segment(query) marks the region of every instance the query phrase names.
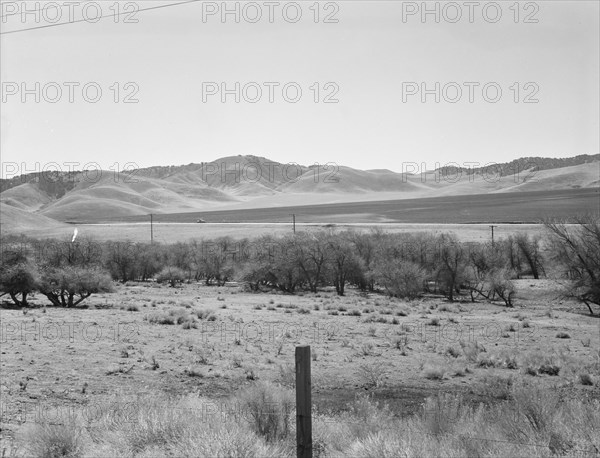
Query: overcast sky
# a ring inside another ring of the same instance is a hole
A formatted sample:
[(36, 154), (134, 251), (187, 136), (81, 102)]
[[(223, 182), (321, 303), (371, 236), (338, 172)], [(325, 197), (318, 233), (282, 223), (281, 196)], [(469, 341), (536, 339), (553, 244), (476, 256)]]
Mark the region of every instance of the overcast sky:
[[(90, 22), (98, 12), (112, 16), (115, 2), (97, 2), (85, 11), (85, 21), (15, 33), (9, 31), (51, 24), (57, 11), (45, 10), (41, 16), (12, 14), (26, 8), (23, 2), (3, 2), (1, 47), (2, 109), (1, 120), (3, 173), (10, 162), (24, 163), (29, 172), (47, 163), (95, 162), (105, 169), (130, 162), (142, 167), (208, 161), (227, 155), (253, 154), (279, 161), (305, 164), (333, 162), (361, 169), (386, 168), (401, 172), (403, 162), (425, 162), (427, 168), (450, 162), (502, 162), (523, 156), (565, 157), (599, 152), (599, 1), (559, 1), (523, 2), (516, 9), (513, 2), (481, 2), (472, 12), (464, 2), (438, 4), (439, 23), (434, 13), (421, 17), (421, 2), (364, 1), (308, 2), (299, 4), (303, 17), (293, 23), (299, 9), (285, 1), (277, 5), (237, 3), (241, 11), (238, 24), (233, 14), (221, 18), (221, 3), (197, 2), (135, 13), (136, 23), (126, 23), (126, 14)], [(239, 104), (232, 92), (221, 102), (221, 82), (235, 92), (235, 82), (240, 82)], [(130, 11), (177, 2), (130, 2)], [(82, 5), (72, 6), (72, 19), (84, 18)], [(69, 6), (63, 5), (62, 22), (70, 20)], [(433, 92), (421, 98), (422, 83)], [(439, 103), (435, 102), (436, 81), (439, 85)], [(269, 87), (271, 83), (274, 101), (269, 103)], [(138, 103), (122, 103), (128, 95)], [(73, 103), (69, 102), (69, 83), (73, 91)], [(23, 88), (31, 90), (23, 102)], [(323, 103), (326, 96), (338, 103)], [(254, 22), (259, 8), (263, 16)], [(259, 99), (256, 86), (263, 88)]]

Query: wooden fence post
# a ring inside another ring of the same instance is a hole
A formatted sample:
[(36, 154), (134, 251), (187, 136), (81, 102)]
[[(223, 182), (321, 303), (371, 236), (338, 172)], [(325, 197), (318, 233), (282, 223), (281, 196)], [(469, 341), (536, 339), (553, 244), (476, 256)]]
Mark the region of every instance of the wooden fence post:
[(312, 429), (311, 406), (311, 368), (310, 345), (296, 347), (295, 352), (296, 384), (296, 404), (297, 458), (312, 458)]

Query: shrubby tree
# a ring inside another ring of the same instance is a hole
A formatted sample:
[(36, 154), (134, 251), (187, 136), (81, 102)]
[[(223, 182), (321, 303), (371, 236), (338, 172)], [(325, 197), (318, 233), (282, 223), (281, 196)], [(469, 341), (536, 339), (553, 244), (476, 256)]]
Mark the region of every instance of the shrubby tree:
[(43, 294), (56, 306), (70, 307), (74, 307), (93, 294), (98, 293), (113, 292), (113, 287), (110, 276), (104, 271), (95, 267), (66, 266), (64, 267), (47, 267), (42, 270), (39, 291)]
[(273, 286), (277, 282), (272, 271), (271, 264), (263, 261), (253, 260), (247, 262), (237, 271), (237, 279), (247, 285), (250, 290), (256, 292), (260, 291), (261, 286)]
[(251, 244), (246, 245), (241, 253), (241, 261), (238, 267), (236, 277), (239, 281), (244, 282), (253, 291), (259, 291), (261, 286), (270, 287), (276, 287), (276, 278), (273, 271), (273, 267), (278, 245), (274, 239), (270, 236), (262, 236), (257, 239)]
[(330, 281), (334, 286), (338, 295), (344, 296), (346, 283), (353, 278), (359, 277), (360, 273), (366, 271), (362, 259), (357, 255), (350, 242), (348, 233), (342, 233), (340, 234), (332, 234), (328, 236), (327, 249), (328, 252), (329, 266), (328, 272)]
[(507, 269), (499, 269), (491, 272), (487, 279), (489, 283), (489, 290), (492, 294), (497, 296), (504, 301), (505, 305), (509, 307), (513, 307), (514, 296), (516, 293), (516, 289), (513, 282), (511, 280), (511, 272)]
[(186, 278), (186, 272), (179, 268), (175, 266), (165, 266), (156, 276), (157, 282), (162, 283), (164, 282), (168, 283), (170, 287), (174, 287), (178, 284), (182, 283)]
[(136, 263), (136, 248), (134, 244), (130, 242), (107, 242), (104, 246), (104, 264), (106, 268), (110, 273), (113, 279), (118, 280), (124, 283), (130, 280), (134, 280), (137, 278)]
[(377, 257), (377, 250), (378, 242), (382, 241), (384, 237), (383, 232), (378, 229), (367, 233), (352, 233), (350, 236), (352, 244), (358, 256), (362, 261), (364, 268), (357, 272), (355, 276), (352, 280), (358, 287), (362, 291), (374, 291), (375, 281), (374, 270)]
[(36, 267), (28, 261), (19, 260), (18, 262), (9, 264), (3, 264), (0, 270), (0, 291), (4, 294), (8, 294), (17, 306), (28, 306), (27, 296), (38, 288), (39, 280), (39, 273)]
[(454, 234), (441, 234), (436, 241), (436, 247), (438, 259), (438, 266), (436, 272), (436, 277), (448, 299), (453, 302), (455, 292), (460, 293), (461, 286), (467, 277), (466, 266), (467, 268), (467, 252)]
[(327, 243), (325, 234), (321, 232), (319, 233), (300, 233), (292, 238), (288, 246), (288, 255), (291, 256), (301, 272), (303, 280), (307, 283), (310, 291), (315, 293), (325, 274), (327, 265)]
[(496, 246), (500, 247), (507, 261), (510, 270), (514, 272), (516, 278), (519, 279), (525, 271), (525, 261), (513, 235), (511, 235), (495, 243)]
[(212, 284), (213, 282), (220, 286), (224, 285), (234, 274), (234, 265), (237, 248), (234, 241), (229, 237), (220, 237), (213, 242), (207, 243), (203, 242), (194, 246), (194, 251), (192, 256), (196, 272), (196, 279), (202, 278), (207, 286)]
[(187, 279), (190, 280), (194, 275), (195, 268), (194, 261), (195, 259), (194, 252), (189, 243), (178, 242), (170, 245), (168, 250), (165, 253), (165, 259), (164, 263), (170, 266), (175, 267), (184, 272)]
[(40, 242), (39, 247), (39, 257), (38, 262), (46, 266), (57, 267), (78, 265), (76, 266), (94, 266), (101, 265), (103, 261), (102, 255), (104, 244), (92, 240), (92, 239), (81, 237), (74, 241), (69, 240), (45, 240)]
[(36, 290), (43, 294), (54, 304), (59, 306), (72, 307), (77, 305), (92, 294), (112, 291), (112, 285), (109, 275), (99, 267), (101, 260), (101, 254), (100, 245), (90, 240), (82, 239), (76, 242), (63, 242), (52, 240), (48, 240), (32, 242), (28, 249), (22, 249), (23, 245), (18, 249), (3, 250), (0, 271), (0, 290), (11, 296), (16, 305), (28, 306), (27, 296)]
[(466, 271), (466, 278), (464, 282), (469, 288), (471, 295), (471, 299), (474, 303), (476, 296), (481, 296), (488, 300), (495, 300), (497, 296), (504, 301), (507, 306), (513, 306), (513, 299), (516, 292), (515, 286), (511, 280), (515, 275), (508, 258), (505, 245), (501, 243), (495, 243), (493, 244), (485, 243), (483, 244), (471, 244), (469, 247), (469, 265)]
[(307, 283), (315, 292), (317, 286), (324, 277), (325, 261), (324, 244), (319, 237), (315, 240), (308, 234), (289, 235), (276, 239), (269, 236), (264, 236), (254, 242), (250, 251), (245, 256), (246, 260), (238, 270), (237, 278), (247, 284), (251, 290), (259, 290), (261, 286), (278, 289), (284, 292), (293, 293)]
[(287, 236), (278, 240), (275, 250), (269, 254), (270, 271), (275, 287), (282, 291), (289, 293), (294, 293), (296, 289), (303, 281), (303, 273), (298, 265), (295, 255), (294, 236)]
[(435, 284), (438, 284), (437, 273), (440, 265), (439, 260), (439, 251), (437, 247), (439, 243), (436, 237), (430, 233), (419, 233), (415, 234), (387, 234), (380, 236), (377, 244), (375, 265), (379, 274), (382, 274), (382, 265), (397, 266), (400, 260), (404, 264), (400, 272), (407, 272), (413, 269), (411, 266), (419, 266), (419, 276), (423, 276), (422, 282), (418, 286), (419, 288), (428, 289), (428, 280), (435, 280)]
[(567, 295), (578, 299), (588, 307), (590, 314), (594, 314), (591, 304), (600, 305), (600, 217), (589, 215), (577, 218), (575, 227), (571, 227), (563, 222), (547, 221), (544, 224), (550, 235), (550, 245), (554, 260), (563, 270), (569, 281)]
[(470, 267), (473, 269), (474, 273), (473, 277), (477, 279), (483, 279), (491, 272), (495, 270), (505, 268), (508, 263), (502, 247), (498, 244), (480, 243), (482, 244), (471, 244), (468, 251)]
[(16, 306), (28, 306), (28, 296), (37, 289), (39, 282), (39, 273), (35, 264), (32, 260), (32, 252), (35, 252), (34, 244), (24, 238), (17, 240), (11, 238), (3, 237), (0, 244), (1, 253), (0, 274), (0, 296), (8, 294)]
[(426, 276), (424, 269), (417, 264), (413, 262), (400, 259), (386, 259), (378, 263), (374, 271), (374, 277), (378, 284), (383, 286), (389, 295), (402, 298), (411, 299), (415, 299), (423, 293), (423, 286)]
[(539, 279), (540, 275), (544, 273), (543, 261), (540, 249), (541, 239), (541, 235), (536, 235), (531, 237), (527, 234), (519, 234), (514, 237), (514, 242), (527, 265), (531, 274), (535, 279)]
[(160, 244), (138, 243), (134, 247), (135, 271), (137, 279), (141, 281), (147, 281), (153, 278), (159, 271), (163, 263), (162, 248)]

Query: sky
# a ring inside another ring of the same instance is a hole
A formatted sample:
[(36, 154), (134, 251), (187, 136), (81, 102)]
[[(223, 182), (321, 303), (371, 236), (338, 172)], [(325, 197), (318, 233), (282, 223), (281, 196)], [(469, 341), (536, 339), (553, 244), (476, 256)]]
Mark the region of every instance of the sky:
[[(426, 2), (430, 13), (423, 15), (422, 2), (352, 1), (327, 2), (226, 2), (226, 7), (235, 12), (222, 17), (223, 3), (162, 1), (54, 3), (62, 10), (42, 1), (38, 13), (20, 14), (26, 9), (35, 10), (35, 2), (2, 2), (0, 75), (2, 81), (1, 134), (2, 177), (49, 169), (80, 169), (91, 163), (106, 170), (206, 162), (228, 155), (252, 154), (284, 163), (296, 162), (304, 165), (334, 163), (361, 169), (388, 169), (401, 172), (414, 162), (428, 169), (451, 163), (499, 163), (525, 156), (563, 157), (599, 153), (600, 1), (478, 2), (471, 11), (468, 2)], [(81, 22), (42, 27), (75, 19)]]

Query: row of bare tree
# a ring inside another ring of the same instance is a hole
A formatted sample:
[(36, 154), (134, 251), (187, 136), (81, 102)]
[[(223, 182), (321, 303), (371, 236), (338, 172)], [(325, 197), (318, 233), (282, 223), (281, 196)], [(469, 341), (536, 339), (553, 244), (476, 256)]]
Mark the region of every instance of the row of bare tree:
[(175, 286), (182, 281), (202, 281), (207, 285), (221, 285), (232, 280), (243, 282), (251, 290), (277, 289), (287, 293), (305, 290), (316, 292), (320, 287), (333, 286), (339, 295), (344, 295), (347, 285), (353, 285), (363, 291), (383, 290), (389, 295), (412, 299), (427, 292), (444, 294), (451, 302), (459, 295), (468, 294), (471, 299), (501, 300), (508, 306), (513, 305), (515, 293), (514, 279), (525, 277), (539, 278), (551, 274), (565, 279), (569, 287), (567, 293), (588, 305), (600, 303), (600, 224), (598, 218), (585, 217), (570, 225), (553, 222), (545, 223), (548, 236), (515, 235), (492, 243), (464, 243), (452, 234), (413, 233), (391, 234), (378, 229), (370, 232), (334, 231), (301, 232), (282, 237), (264, 236), (254, 239), (234, 240), (228, 237), (168, 245), (124, 242), (99, 242), (83, 239), (72, 242), (2, 239), (2, 266), (0, 270), (0, 290), (19, 305), (27, 305), (27, 295), (34, 291), (42, 292), (55, 305), (74, 306), (91, 294), (111, 290), (110, 279), (123, 282), (155, 280)]

